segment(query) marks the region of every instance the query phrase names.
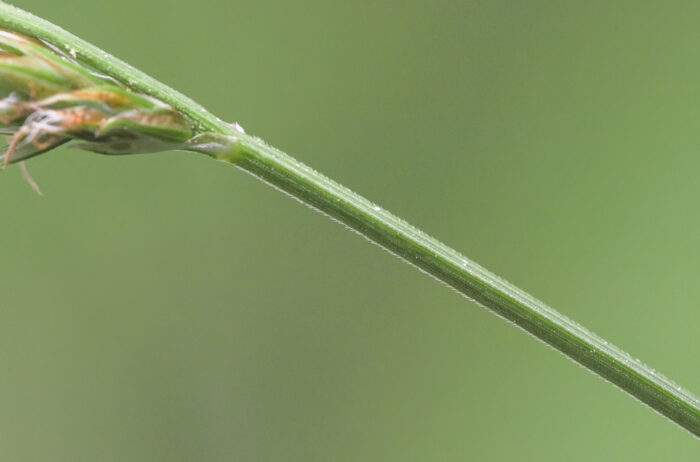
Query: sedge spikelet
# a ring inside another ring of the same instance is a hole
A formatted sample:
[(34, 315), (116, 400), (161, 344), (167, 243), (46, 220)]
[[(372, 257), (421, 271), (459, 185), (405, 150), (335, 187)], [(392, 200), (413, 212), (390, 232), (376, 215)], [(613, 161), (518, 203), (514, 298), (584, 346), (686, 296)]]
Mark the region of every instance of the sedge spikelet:
[(82, 141), (76, 147), (99, 153), (112, 155), (144, 153), (183, 148), (195, 134), (191, 124), (183, 116), (168, 105), (152, 97), (131, 91), (113, 80), (100, 76), (51, 47), (30, 37), (8, 30), (0, 29), (0, 133), (7, 135), (8, 144), (0, 150), (0, 162), (3, 166), (22, 161), (74, 140)]

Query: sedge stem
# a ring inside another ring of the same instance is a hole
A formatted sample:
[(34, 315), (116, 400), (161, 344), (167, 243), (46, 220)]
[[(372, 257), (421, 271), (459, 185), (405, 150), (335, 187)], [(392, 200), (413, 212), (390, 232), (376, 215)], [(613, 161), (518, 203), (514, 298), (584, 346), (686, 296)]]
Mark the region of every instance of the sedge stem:
[(418, 268), (545, 342), (591, 371), (616, 385), (696, 436), (700, 436), (700, 401), (691, 393), (624, 352), (513, 285), (501, 279), (454, 250), (364, 198), (256, 138), (242, 133), (232, 126), (220, 120), (190, 99), (94, 46), (51, 23), (10, 5), (0, 2), (0, 26), (33, 36), (67, 52), (86, 65), (121, 82), (132, 90), (151, 95), (169, 104), (189, 119), (200, 133), (215, 132), (232, 140), (227, 148), (208, 154), (232, 163), (279, 189), (325, 213)]

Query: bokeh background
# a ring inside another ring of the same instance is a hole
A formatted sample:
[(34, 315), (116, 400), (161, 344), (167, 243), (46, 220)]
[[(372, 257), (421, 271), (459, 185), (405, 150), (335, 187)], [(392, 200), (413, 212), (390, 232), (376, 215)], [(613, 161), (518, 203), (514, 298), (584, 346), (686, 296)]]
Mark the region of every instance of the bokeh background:
[[(11, 461), (460, 461), (464, 460), (575, 461), (697, 461), (700, 446), (689, 434), (550, 349), (343, 228), (229, 166), (194, 155), (176, 152), (116, 159), (61, 148), (28, 164), (46, 196), (36, 196), (13, 167), (0, 176), (0, 291), (0, 459)], [(695, 392), (700, 390), (699, 284), (700, 119), (697, 2), (423, 1), (359, 1), (121, 0), (117, 2), (18, 0), (16, 4), (64, 26), (196, 99), (226, 120), (235, 122), (419, 226), (617, 344)]]

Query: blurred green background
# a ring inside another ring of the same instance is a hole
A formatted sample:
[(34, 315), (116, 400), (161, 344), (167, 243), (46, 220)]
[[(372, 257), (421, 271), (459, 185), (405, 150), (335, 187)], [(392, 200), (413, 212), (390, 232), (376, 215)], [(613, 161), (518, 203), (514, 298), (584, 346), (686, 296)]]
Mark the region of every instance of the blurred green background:
[[(229, 166), (190, 154), (170, 153), (114, 159), (62, 148), (28, 164), (46, 196), (38, 198), (13, 168), (0, 175), (2, 257), (0, 261), (0, 459), (11, 461), (422, 461), (503, 460), (538, 461), (697, 461), (700, 446), (690, 435), (550, 349), (338, 225)], [(222, 118), (233, 121), (421, 227), (697, 392), (700, 388), (699, 278), (700, 117), (697, 2), (323, 1), (123, 0), (116, 2), (29, 0), (15, 3), (78, 34), (198, 100)]]

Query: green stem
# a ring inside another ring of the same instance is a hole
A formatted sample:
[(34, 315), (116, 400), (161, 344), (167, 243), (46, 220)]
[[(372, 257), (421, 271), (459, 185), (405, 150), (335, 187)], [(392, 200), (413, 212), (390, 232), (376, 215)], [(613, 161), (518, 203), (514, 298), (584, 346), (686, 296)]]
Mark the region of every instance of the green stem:
[(230, 141), (225, 149), (209, 153), (220, 159), (231, 162), (268, 183), (334, 218), (413, 265), (552, 346), (588, 369), (611, 382), (695, 435), (700, 437), (700, 401), (693, 394), (518, 288), (494, 275), (449, 247), (360, 196), (258, 139), (242, 133), (217, 118), (193, 101), (96, 47), (44, 20), (0, 2), (0, 26), (33, 36), (64, 50), (99, 72), (112, 76), (134, 90), (149, 94), (170, 104), (189, 118), (201, 133), (214, 132)]

